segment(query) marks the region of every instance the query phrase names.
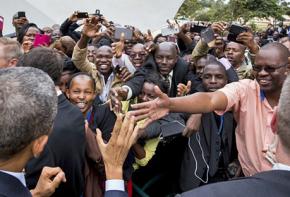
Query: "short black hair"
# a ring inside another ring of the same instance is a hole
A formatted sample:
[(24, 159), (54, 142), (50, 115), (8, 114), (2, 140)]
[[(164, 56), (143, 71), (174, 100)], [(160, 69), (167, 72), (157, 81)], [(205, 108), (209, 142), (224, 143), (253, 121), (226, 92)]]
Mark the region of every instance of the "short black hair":
[(78, 72), (80, 73), (76, 73), (72, 75), (66, 85), (67, 89), (69, 89), (74, 78), (78, 76), (87, 76), (92, 80), (94, 92), (96, 90), (96, 86), (94, 78), (89, 74), (84, 72)]
[(36, 24), (32, 23), (26, 23), (28, 24), (24, 24), (19, 31), (17, 37), (17, 41), (22, 44), (23, 40), (24, 37), (26, 33), (30, 27), (34, 27), (38, 29), (42, 34), (44, 32), (39, 28), (38, 27)]
[(151, 73), (147, 75), (146, 75), (144, 80), (144, 84), (146, 82), (151, 83), (159, 87), (160, 89), (163, 93), (167, 93), (168, 89), (168, 88), (165, 82), (161, 77), (161, 76), (156, 73)]
[(59, 85), (60, 80), (63, 68), (64, 60), (60, 54), (56, 51), (52, 49), (44, 47), (36, 47), (38, 48), (34, 48), (26, 54), (21, 57), (17, 64), (18, 67), (33, 67), (42, 70), (48, 74), (51, 78), (54, 81), (55, 85)]
[(80, 71), (75, 65), (72, 60), (68, 57), (65, 57), (64, 60), (63, 71), (61, 72), (69, 71), (71, 75), (72, 74), (80, 72)]

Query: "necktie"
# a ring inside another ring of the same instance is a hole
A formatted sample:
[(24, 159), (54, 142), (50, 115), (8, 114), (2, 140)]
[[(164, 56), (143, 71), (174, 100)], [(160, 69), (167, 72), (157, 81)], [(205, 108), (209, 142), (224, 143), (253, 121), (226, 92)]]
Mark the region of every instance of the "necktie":
[(168, 95), (170, 91), (170, 82), (169, 77), (171, 76), (167, 75), (165, 76), (163, 76), (164, 81), (166, 86), (167, 92)]

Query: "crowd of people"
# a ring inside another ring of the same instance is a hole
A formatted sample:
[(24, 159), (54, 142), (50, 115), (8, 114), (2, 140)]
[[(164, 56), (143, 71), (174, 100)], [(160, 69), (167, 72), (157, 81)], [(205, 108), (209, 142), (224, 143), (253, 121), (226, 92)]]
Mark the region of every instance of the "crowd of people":
[(180, 24), (176, 21), (168, 21), (168, 30), (177, 28), (178, 32), (153, 35), (150, 30), (142, 32), (136, 27), (117, 24), (99, 13), (89, 14), (75, 12), (60, 25), (39, 27), (27, 18), (23, 12), (18, 12), (11, 18), (16, 32), (0, 37), (0, 147), (0, 196), (67, 197), (121, 197), (201, 196), (272, 196), (283, 197), (289, 196), (290, 168), (290, 78), (288, 74), (290, 67), (290, 33), (281, 23), (276, 27), (270, 24), (265, 31), (255, 32), (248, 27), (219, 22), (203, 25), (192, 22)]

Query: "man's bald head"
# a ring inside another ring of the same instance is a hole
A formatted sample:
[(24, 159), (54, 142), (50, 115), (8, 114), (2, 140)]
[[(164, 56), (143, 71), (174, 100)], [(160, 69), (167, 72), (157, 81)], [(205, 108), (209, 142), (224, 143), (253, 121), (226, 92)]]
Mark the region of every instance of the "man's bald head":
[(112, 53), (112, 48), (109, 46), (104, 45), (104, 46), (99, 47), (96, 52), (97, 53), (101, 51), (104, 51)]
[(288, 61), (289, 56), (290, 58), (290, 53), (287, 47), (286, 48), (283, 44), (276, 42), (272, 42), (274, 43), (270, 43), (265, 45), (260, 49), (259, 53), (262, 52), (266, 51), (264, 50), (271, 51), (273, 54), (274, 52), (276, 56), (284, 62), (285, 62), (285, 65)]
[(177, 47), (174, 43), (170, 42), (163, 42), (159, 44), (156, 50), (154, 55), (156, 63), (157, 63), (159, 71), (161, 75), (166, 76), (172, 71), (176, 64), (178, 59), (178, 54)]
[(178, 50), (177, 47), (174, 43), (170, 42), (163, 42), (159, 44), (158, 44), (156, 49), (156, 53), (161, 50), (169, 50), (173, 52), (175, 56), (176, 55), (178, 54)]

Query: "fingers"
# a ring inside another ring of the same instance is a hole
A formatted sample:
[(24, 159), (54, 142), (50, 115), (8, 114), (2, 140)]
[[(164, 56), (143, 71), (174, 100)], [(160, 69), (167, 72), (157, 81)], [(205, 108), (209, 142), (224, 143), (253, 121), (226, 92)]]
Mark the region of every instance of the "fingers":
[(187, 137), (187, 135), (189, 132), (189, 128), (187, 127), (185, 127), (184, 131), (182, 133), (183, 136)]
[(106, 144), (104, 142), (104, 140), (103, 140), (101, 131), (98, 129), (96, 129), (96, 140), (99, 148), (102, 154), (105, 146), (106, 148)]
[[(130, 106), (134, 109), (140, 109), (149, 108), (151, 106), (151, 102), (145, 102), (143, 103), (133, 104)], [(132, 114), (135, 116), (136, 116), (136, 114)], [(133, 112), (135, 112), (134, 110)]]
[[(132, 132), (133, 129), (131, 123), (133, 118), (133, 121), (134, 119), (133, 115), (132, 117), (127, 113), (123, 121), (122, 127), (121, 127), (120, 131), (119, 136), (122, 140), (126, 140), (126, 141), (128, 140), (128, 136), (130, 136)], [(133, 122), (133, 128), (134, 126), (134, 121)], [(131, 128), (132, 130), (129, 129)]]
[(66, 182), (66, 180), (65, 173), (62, 171), (58, 173), (54, 178), (51, 184), (52, 184), (52, 186), (54, 189), (58, 187), (59, 186), (61, 182)]
[(124, 32), (122, 32), (120, 38), (120, 42), (124, 43), (125, 41), (125, 36)]
[(114, 138), (118, 136), (122, 127), (122, 123), (123, 121), (124, 115), (120, 113), (119, 114), (118, 112), (117, 117), (114, 127), (112, 134), (112, 135), (111, 139), (113, 140)]
[(128, 67), (121, 67), (121, 70), (120, 77), (122, 80), (124, 82), (130, 79), (132, 75), (127, 68)]
[(192, 83), (193, 82), (189, 81), (187, 83), (187, 88), (188, 92), (185, 93), (189, 93), (190, 88), (191, 90), (191, 85)]
[(156, 94), (157, 98), (158, 97), (164, 98), (165, 94), (162, 92), (158, 86), (154, 86), (154, 90)]
[(129, 140), (130, 146), (131, 146), (136, 143), (137, 140), (139, 136), (141, 136), (145, 130), (144, 129), (140, 129), (138, 125), (136, 127), (135, 125), (135, 129), (133, 126), (133, 131), (130, 136)]

